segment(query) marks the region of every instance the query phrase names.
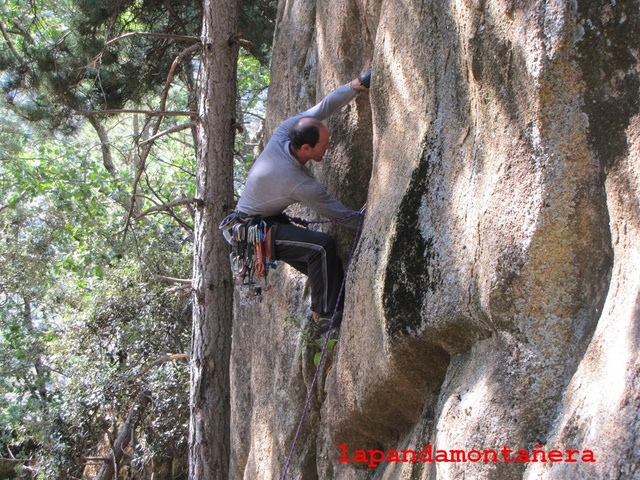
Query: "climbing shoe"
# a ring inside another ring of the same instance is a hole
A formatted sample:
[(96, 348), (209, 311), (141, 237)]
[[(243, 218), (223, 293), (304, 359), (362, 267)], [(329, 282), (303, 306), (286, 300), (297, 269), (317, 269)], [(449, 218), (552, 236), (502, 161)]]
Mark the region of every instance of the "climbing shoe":
[[(327, 332), (331, 326), (332, 318), (332, 313), (321, 313), (313, 312), (313, 314), (310, 323), (310, 327), (312, 334), (313, 338), (318, 338), (323, 335), (327, 333)], [(333, 324), (334, 329), (339, 329), (342, 319), (342, 310), (336, 311), (336, 317)]]
[(318, 338), (325, 334), (329, 330), (331, 323), (331, 318), (326, 316), (322, 316), (314, 312), (313, 316), (310, 323), (310, 327), (313, 338)]

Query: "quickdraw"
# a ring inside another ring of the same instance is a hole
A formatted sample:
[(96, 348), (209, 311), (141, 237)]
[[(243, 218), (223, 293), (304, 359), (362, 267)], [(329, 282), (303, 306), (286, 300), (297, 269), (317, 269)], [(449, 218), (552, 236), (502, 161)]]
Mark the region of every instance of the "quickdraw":
[(231, 269), (240, 293), (240, 301), (241, 305), (261, 302), (263, 292), (271, 288), (267, 280), (269, 268), (275, 268), (276, 264), (265, 256), (265, 248), (264, 243), (267, 237), (267, 223), (259, 217), (244, 217), (238, 212), (234, 212), (226, 217), (219, 225), (224, 237), (231, 246), (230, 259)]

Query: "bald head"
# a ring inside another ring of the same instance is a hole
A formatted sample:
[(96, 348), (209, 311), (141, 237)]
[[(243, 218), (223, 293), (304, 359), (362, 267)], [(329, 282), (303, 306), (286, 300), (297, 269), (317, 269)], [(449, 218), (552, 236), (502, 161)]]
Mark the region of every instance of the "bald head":
[(297, 121), (290, 130), (290, 151), (297, 160), (304, 165), (310, 160), (318, 162), (322, 161), (325, 152), (331, 148), (330, 132), (327, 126), (321, 121), (311, 117), (303, 117)]
[(323, 129), (328, 130), (326, 126), (323, 122), (312, 117), (303, 117), (296, 122), (290, 131), (291, 146), (296, 150), (299, 150), (305, 143), (311, 147), (315, 147), (321, 135)]

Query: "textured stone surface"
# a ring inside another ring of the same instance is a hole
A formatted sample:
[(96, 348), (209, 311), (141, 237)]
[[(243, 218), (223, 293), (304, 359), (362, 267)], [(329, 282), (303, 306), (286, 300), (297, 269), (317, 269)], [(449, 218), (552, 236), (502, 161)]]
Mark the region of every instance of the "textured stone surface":
[[(315, 172), (352, 209), (367, 201), (367, 217), (348, 280), (345, 316), (337, 348), (323, 372), (289, 469), (288, 478), (320, 479), (551, 478), (634, 478), (640, 454), (639, 334), (640, 304), (640, 2), (503, 1), (459, 0), (450, 2), (312, 1), (281, 1), (269, 103), (270, 127), (356, 75), (371, 60), (375, 72), (369, 97), (361, 97), (330, 123), (336, 146), (329, 160)], [(234, 327), (232, 406), (233, 478), (279, 478), (286, 461), (313, 372), (313, 352), (285, 316), (305, 317), (309, 306), (304, 278), (281, 266), (271, 279), (278, 284), (261, 305), (239, 308)], [(381, 463), (378, 469), (338, 462), (342, 443), (352, 456), (356, 449), (421, 449), (428, 444), (443, 450), (591, 450), (597, 462), (497, 462)], [(352, 235), (333, 227), (346, 259)]]

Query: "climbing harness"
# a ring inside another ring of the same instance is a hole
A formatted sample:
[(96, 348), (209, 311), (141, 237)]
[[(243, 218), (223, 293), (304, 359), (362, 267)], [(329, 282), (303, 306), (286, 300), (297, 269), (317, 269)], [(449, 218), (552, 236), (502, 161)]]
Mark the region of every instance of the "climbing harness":
[(224, 218), (219, 227), (224, 237), (231, 246), (230, 259), (231, 269), (240, 293), (240, 304), (244, 305), (262, 302), (262, 293), (267, 291), (272, 287), (268, 283), (268, 273), (271, 268), (276, 268), (276, 263), (267, 257), (265, 245), (268, 232), (267, 223), (259, 217), (247, 217), (237, 211)]
[[(340, 288), (338, 299), (331, 318), (330, 326), (326, 333), (325, 339), (314, 375), (310, 386), (308, 392), (301, 416), (295, 434), (280, 480), (285, 480), (289, 467), (291, 463), (294, 451), (301, 432), (302, 426), (309, 409), (313, 392), (327, 351), (332, 330), (336, 321), (338, 308), (344, 294), (347, 276), (355, 251), (361, 233), (363, 222), (361, 222), (353, 241), (351, 252), (344, 274), (343, 281)], [(366, 203), (358, 213), (364, 215), (366, 208)], [(316, 223), (328, 223), (326, 222), (313, 222)]]
[[(261, 217), (251, 217), (236, 210), (223, 219), (219, 226), (224, 237), (231, 246), (230, 261), (232, 272), (240, 293), (240, 304), (244, 305), (262, 302), (262, 293), (268, 291), (272, 286), (268, 284), (268, 271), (278, 265), (269, 257), (268, 234), (267, 222)], [(334, 220), (309, 221), (298, 217), (285, 216), (289, 221), (306, 227), (316, 224), (339, 223), (355, 215), (363, 215), (366, 207), (366, 203), (358, 212), (353, 212)]]

